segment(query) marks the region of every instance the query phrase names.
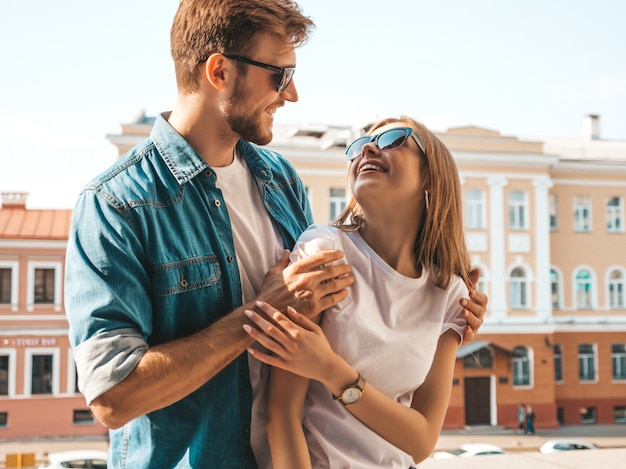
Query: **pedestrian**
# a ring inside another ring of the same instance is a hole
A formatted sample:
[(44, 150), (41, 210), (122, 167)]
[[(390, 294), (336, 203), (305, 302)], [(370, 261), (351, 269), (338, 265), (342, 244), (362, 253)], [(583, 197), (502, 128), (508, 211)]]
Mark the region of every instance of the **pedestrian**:
[[(467, 324), (459, 301), (473, 292), (475, 280), (469, 279), (470, 261), (463, 234), (461, 193), (458, 172), (450, 152), (434, 134), (412, 118), (386, 119), (373, 126), (368, 135), (359, 138), (347, 148), (349, 189), (354, 197), (333, 227), (314, 225), (301, 236), (292, 254), (293, 260), (303, 259), (320, 249), (342, 249), (356, 279), (345, 299), (322, 314), (320, 326), (290, 307), (286, 316), (267, 305), (258, 306), (281, 327), (276, 326), (249, 309), (251, 324), (243, 326), (262, 348), (249, 348), (251, 355), (271, 367), (266, 427), (274, 469), (339, 467), (346, 468), (379, 467), (405, 469), (429, 457), (440, 434), (449, 401), (457, 350)], [(259, 467), (271, 467), (266, 460)]]
[(534, 435), (535, 433), (534, 425), (535, 415), (534, 411), (531, 405), (527, 405), (526, 410), (526, 434), (529, 435)]
[(526, 422), (526, 414), (525, 405), (522, 403), (520, 403), (517, 409), (516, 414), (519, 432), (523, 434), (524, 432), (525, 434)]

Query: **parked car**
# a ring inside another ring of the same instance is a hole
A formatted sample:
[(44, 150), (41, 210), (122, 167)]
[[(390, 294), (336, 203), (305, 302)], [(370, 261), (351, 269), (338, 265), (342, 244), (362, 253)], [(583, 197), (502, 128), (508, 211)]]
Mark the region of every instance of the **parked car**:
[(541, 453), (553, 453), (563, 451), (576, 450), (599, 449), (591, 443), (581, 440), (564, 440), (549, 440), (544, 443), (539, 449)]
[(470, 457), (482, 455), (507, 454), (507, 452), (502, 448), (495, 445), (483, 443), (472, 443), (468, 444), (464, 444), (455, 449), (443, 451), (438, 451), (433, 454), (433, 458), (439, 459), (459, 457)]
[(53, 469), (76, 468), (107, 469), (107, 452), (98, 450), (77, 450), (64, 452), (50, 453), (47, 456), (47, 462), (39, 466), (39, 469)]

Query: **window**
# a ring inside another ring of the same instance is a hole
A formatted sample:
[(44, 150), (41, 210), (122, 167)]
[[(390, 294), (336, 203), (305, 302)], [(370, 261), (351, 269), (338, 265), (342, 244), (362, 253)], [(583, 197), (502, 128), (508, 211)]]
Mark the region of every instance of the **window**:
[(575, 279), (576, 309), (588, 309), (592, 308), (592, 275), (590, 271), (586, 269), (581, 269), (576, 274)]
[(530, 362), (528, 348), (519, 346), (514, 348), (512, 361), (513, 369), (513, 386), (530, 386)]
[(579, 366), (579, 379), (584, 382), (596, 380), (595, 347), (591, 344), (580, 344), (578, 348)]
[(623, 225), (623, 221), (624, 215), (622, 197), (611, 197), (608, 201), (606, 207), (606, 216), (607, 232), (615, 232), (619, 233), (624, 231)]
[(591, 196), (576, 196), (574, 199), (574, 231), (579, 232), (591, 232)]
[(343, 211), (347, 205), (346, 190), (345, 188), (330, 188), (330, 221), (335, 220)]
[(52, 394), (52, 383), (53, 371), (52, 367), (53, 363), (53, 355), (32, 355), (32, 371), (31, 390), (31, 394)]
[(527, 217), (526, 213), (527, 209), (527, 198), (525, 193), (521, 191), (511, 191), (509, 194), (509, 228), (513, 230), (527, 229)]
[(551, 231), (556, 231), (558, 228), (558, 198), (556, 194), (549, 194), (549, 225)]
[(561, 306), (560, 295), (559, 290), (560, 292), (560, 283), (559, 276), (558, 272), (553, 269), (552, 268), (550, 273), (551, 279), (551, 293), (552, 309), (559, 309)]
[(0, 270), (0, 304), (11, 304), (12, 288), (12, 268), (2, 267)]
[(0, 412), (0, 428), (7, 428), (8, 426), (8, 413), (6, 412)]
[(32, 312), (35, 307), (45, 305), (53, 305), (56, 310), (60, 311), (62, 302), (61, 298), (62, 282), (62, 261), (33, 261), (28, 263), (28, 282), (27, 297), (26, 301), (28, 310)]
[(96, 423), (92, 413), (89, 409), (82, 409), (78, 410), (73, 410), (73, 423), (78, 425), (91, 424)]
[(0, 358), (0, 396), (9, 396), (9, 355), (2, 355)]
[(9, 392), (9, 355), (0, 355), (0, 396), (8, 396)]
[(34, 304), (54, 304), (55, 300), (55, 269), (49, 268), (36, 268), (35, 271), (34, 296)]
[(470, 229), (483, 229), (486, 227), (485, 220), (485, 210), (484, 193), (482, 190), (472, 189), (468, 189), (465, 194), (466, 199), (465, 202), (465, 207), (466, 227)]
[(614, 422), (617, 423), (626, 423), (626, 406), (618, 406), (614, 407)]
[(612, 364), (612, 376), (613, 380), (620, 381), (626, 381), (626, 344), (622, 343), (623, 344), (612, 344), (612, 352), (611, 356)]
[(624, 298), (624, 275), (622, 271), (616, 269), (610, 272), (607, 284), (608, 284), (608, 288), (609, 308), (614, 309), (621, 309), (625, 307)]
[(510, 306), (514, 309), (524, 309), (528, 307), (528, 283), (524, 269), (519, 267), (512, 270), (510, 277)]
[(554, 344), (553, 348), (554, 364), (554, 378), (556, 382), (563, 382), (563, 373), (562, 348), (560, 344)]
[(468, 355), (464, 358), (464, 368), (469, 369), (489, 369), (493, 368), (493, 351), (489, 348), (485, 347), (472, 354)]

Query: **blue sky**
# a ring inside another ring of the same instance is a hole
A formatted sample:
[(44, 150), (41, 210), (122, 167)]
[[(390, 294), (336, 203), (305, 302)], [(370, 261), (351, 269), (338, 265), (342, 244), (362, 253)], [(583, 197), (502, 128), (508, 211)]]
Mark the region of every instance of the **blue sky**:
[[(602, 138), (626, 140), (626, 3), (621, 0), (529, 0), (522, 2), (495, 0), (388, 0), (382, 3), (368, 0), (300, 0), (304, 12), (315, 20), (317, 27), (309, 43), (299, 51), (295, 80), (301, 100), (278, 111), (276, 123), (359, 124), (390, 115), (409, 114), (435, 130), (475, 124), (526, 139), (575, 138), (582, 136), (582, 120), (587, 113), (600, 114)], [(120, 124), (130, 121), (143, 110), (152, 115), (172, 107), (177, 95), (169, 48), (169, 28), (179, 0), (147, 1), (24, 0), (0, 2), (0, 191), (29, 191), (29, 208), (71, 208), (78, 192), (87, 180), (114, 162), (118, 154), (105, 135), (120, 132)]]

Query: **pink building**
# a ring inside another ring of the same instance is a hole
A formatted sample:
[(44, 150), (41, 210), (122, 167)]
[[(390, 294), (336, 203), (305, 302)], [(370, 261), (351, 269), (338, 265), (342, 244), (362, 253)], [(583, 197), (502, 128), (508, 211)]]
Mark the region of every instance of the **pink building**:
[(0, 209), (0, 440), (48, 437), (75, 437), (89, 435), (106, 436), (107, 430), (95, 421), (76, 385), (76, 373), (68, 338), (68, 326), (63, 305), (64, 259), (71, 217), (71, 210), (26, 210), (26, 193), (2, 193), (2, 205)]

